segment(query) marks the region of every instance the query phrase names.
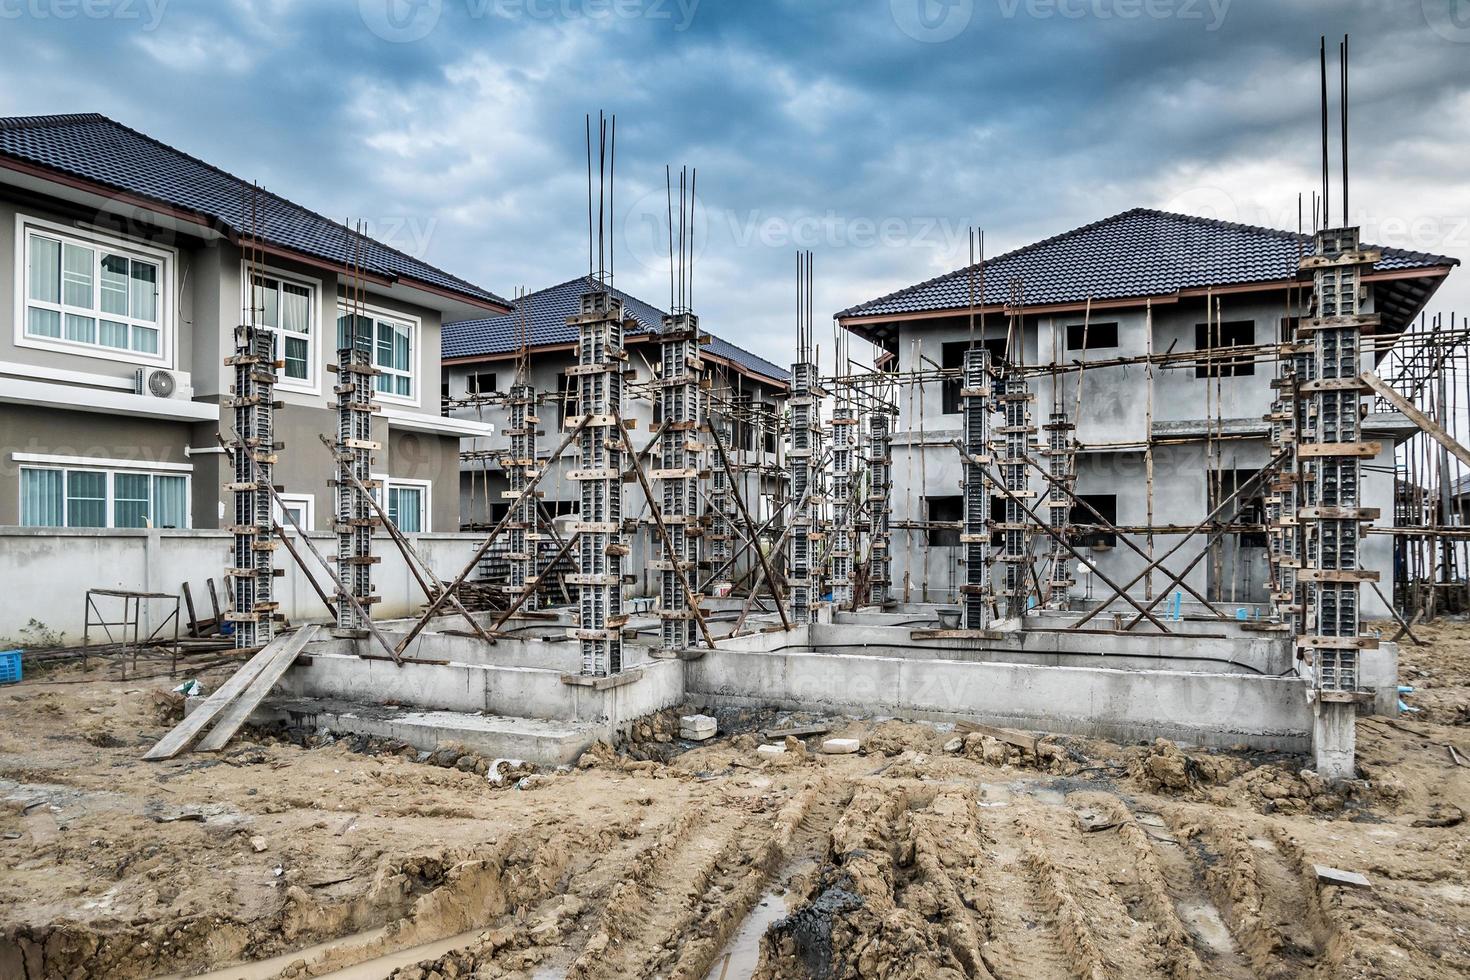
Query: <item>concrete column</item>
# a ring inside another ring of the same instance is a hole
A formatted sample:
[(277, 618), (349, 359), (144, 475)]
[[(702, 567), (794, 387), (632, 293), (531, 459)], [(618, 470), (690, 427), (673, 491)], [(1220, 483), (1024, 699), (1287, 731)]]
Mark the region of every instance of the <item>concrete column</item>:
[(1354, 778), (1356, 774), (1355, 761), (1355, 732), (1356, 704), (1349, 702), (1325, 701), (1318, 698), (1313, 701), (1313, 744), (1314, 768), (1318, 775), (1330, 781)]

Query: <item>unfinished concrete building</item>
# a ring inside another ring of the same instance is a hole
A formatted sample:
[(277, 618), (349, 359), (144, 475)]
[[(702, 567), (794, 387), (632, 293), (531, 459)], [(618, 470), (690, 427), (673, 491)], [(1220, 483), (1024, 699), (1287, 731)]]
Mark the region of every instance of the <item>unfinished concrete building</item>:
[[(527, 386), (537, 392), (535, 413), (544, 448), (563, 427), (569, 390), (568, 369), (574, 365), (574, 333), (565, 325), (588, 281), (581, 277), (519, 297), (513, 312), (501, 317), (447, 324), (444, 332), (442, 399), (447, 417), (491, 425), (497, 433), (517, 431), (507, 393), (524, 356)], [(780, 421), (789, 382), (789, 372), (705, 330), (699, 352), (709, 384), (709, 416), (730, 456), (736, 488), (758, 524), (770, 521), (784, 488), (779, 462)], [(651, 449), (649, 432), (663, 419), (663, 405), (656, 399), (661, 375), (659, 338), (669, 314), (615, 288), (610, 291), (622, 304), (628, 376), (623, 417), (632, 424), (632, 440), (641, 452)], [(505, 435), (465, 440), (461, 471), (461, 511), (466, 529), (489, 529), (504, 515), (509, 505), (505, 494), (513, 489), (503, 464)], [(706, 566), (712, 571), (735, 554), (728, 525), (739, 518), (725, 472), (712, 455), (703, 461), (712, 516), (720, 522), (707, 533)], [(579, 501), (566, 474), (570, 462), (551, 459), (537, 502), (543, 523), (578, 512)], [(663, 585), (647, 549), (652, 543), (639, 535), (626, 566), (637, 577), (636, 596), (653, 597)], [(745, 548), (723, 577), (737, 580), (753, 571), (753, 555)], [(540, 549), (553, 553), (557, 544), (546, 535)], [(647, 514), (641, 499), (634, 502), (632, 514)]]
[[(1257, 474), (1268, 461), (1277, 345), (1293, 338), (1312, 294), (1297, 276), (1297, 260), (1313, 248), (1310, 236), (1137, 208), (985, 261), (982, 298), (973, 310), (967, 301), (976, 271), (963, 269), (841, 311), (841, 325), (881, 348), (887, 369), (912, 380), (899, 395), (899, 422), (892, 437), (895, 593), (908, 601), (956, 601), (966, 577), (959, 523), (963, 520), (962, 465), (951, 444), (962, 435), (961, 370), (972, 312), (980, 323), (981, 342), (997, 360), (1005, 356), (1009, 315), (1020, 317), (1020, 360), (1026, 365), (1037, 417), (1067, 428), (1075, 442), (1075, 493), (1067, 522), (1082, 529), (1087, 560), (1071, 569), (1069, 593), (1079, 601), (1102, 592), (1095, 571), (1126, 582), (1148, 563), (1099, 527), (1088, 505), (1122, 529), (1144, 531), (1159, 554), (1182, 543), (1196, 550), (1211, 541), (1211, 554), (1186, 575), (1183, 583), (1214, 600), (1241, 605), (1270, 601), (1270, 575), (1263, 505), (1270, 488), (1256, 486), (1244, 519), (1221, 534), (1194, 526)], [(1389, 334), (1410, 326), (1458, 259), (1388, 248), (1361, 280), (1367, 292), (1362, 311), (1379, 314)], [(1381, 403), (1363, 420), (1364, 436), (1381, 440), (1380, 452), (1363, 467), (1363, 505), (1393, 513), (1395, 449), (1420, 430), (1404, 413)], [(1381, 572), (1384, 595), (1393, 595), (1394, 538), (1374, 533), (1363, 543), (1362, 566)], [(1387, 617), (1388, 606), (1372, 591), (1363, 596), (1365, 616)], [(1388, 346), (1365, 348), (1362, 366), (1370, 369), (1390, 355)], [(1152, 574), (1135, 586), (1141, 596), (1164, 581)], [(1034, 466), (1027, 468), (1032, 485), (1045, 482)]]

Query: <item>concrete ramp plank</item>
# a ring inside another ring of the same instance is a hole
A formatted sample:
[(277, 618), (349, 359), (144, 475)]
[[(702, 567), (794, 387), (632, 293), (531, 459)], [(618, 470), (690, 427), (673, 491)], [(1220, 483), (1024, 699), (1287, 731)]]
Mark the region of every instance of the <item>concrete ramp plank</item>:
[(313, 625), (302, 628), (288, 638), (286, 642), (252, 679), (244, 690), (219, 713), (219, 720), (197, 747), (195, 751), (214, 752), (223, 748), (270, 692), (286, 671), (295, 661), (307, 643), (314, 639), (320, 627)]
[(142, 757), (145, 761), (156, 761), (172, 758), (184, 751), (228, 704), (249, 686), (265, 667), (296, 634), (288, 634), (279, 637), (256, 654), (241, 667), (201, 704)]

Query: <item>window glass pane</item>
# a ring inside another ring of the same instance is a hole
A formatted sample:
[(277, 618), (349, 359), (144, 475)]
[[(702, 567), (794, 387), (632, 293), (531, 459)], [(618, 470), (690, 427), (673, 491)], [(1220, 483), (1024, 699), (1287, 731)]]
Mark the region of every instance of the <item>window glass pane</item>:
[(100, 344), (121, 349), (127, 349), (129, 345), (129, 327), (125, 324), (107, 320), (100, 320)]
[(396, 393), (403, 396), (411, 396), (411, 379), (405, 376), (398, 376), (395, 378), (396, 384)]
[(394, 327), (394, 360), (392, 365), (395, 369), (406, 372), (410, 369), (409, 340), (408, 328), (402, 327)]
[(304, 334), (309, 334), (310, 292), (309, 288), (291, 283), (282, 283), (280, 295), (280, 325), (283, 330)]
[(106, 492), (107, 476), (106, 472), (84, 471), (66, 471), (67, 527), (106, 527)]
[(29, 236), (30, 267), (29, 288), (29, 298), (47, 302), (60, 302), (60, 257), (61, 247), (60, 242), (33, 234)]
[(158, 527), (185, 528), (189, 527), (188, 512), (187, 481), (184, 476), (154, 476), (154, 525)]
[(152, 354), (159, 354), (159, 332), (156, 328), (152, 328), (134, 325), (132, 329), (132, 350)]
[(34, 307), (28, 307), (27, 333), (34, 336), (53, 337), (61, 337), (61, 319), (60, 314), (52, 310), (46, 310)]
[(125, 256), (109, 254), (104, 254), (102, 260), (101, 285), (101, 312), (119, 316), (129, 315), (128, 292), (129, 261)]
[(376, 359), (375, 363), (382, 367), (388, 367), (392, 365), (393, 353), (393, 332), (391, 324), (379, 321), (376, 330), (377, 336)]
[(157, 322), (158, 294), (157, 288), (158, 274), (158, 267), (151, 263), (133, 260), (131, 264), (131, 309), (133, 318), (149, 322)]
[(276, 282), (262, 277), (255, 277), (252, 304), (256, 324), (273, 328), (279, 327), (279, 295)]
[(390, 375), (380, 374), (375, 378), (376, 390), (383, 393), (392, 393), (393, 389), (393, 380)]
[(64, 522), (63, 499), (63, 472), (58, 470), (21, 469), (21, 525), (26, 526), (62, 526)]
[(63, 254), (63, 302), (67, 305), (91, 310), (94, 305), (93, 289), (94, 279), (95, 250), (66, 242)]
[(137, 528), (147, 526), (150, 510), (150, 494), (151, 477), (145, 474), (117, 473), (114, 478), (113, 510), (114, 514), (113, 523), (115, 527)]
[(371, 352), (373, 348), (373, 323), (371, 319), (363, 316), (354, 317), (346, 314), (339, 316), (338, 321), (337, 350), (341, 350), (349, 345), (348, 330), (356, 320), (356, 338), (359, 345), (362, 350)]
[(96, 322), (94, 318), (67, 313), (65, 317), (65, 333), (66, 339), (86, 343), (96, 343)]
[(287, 335), (285, 339), (284, 348), (285, 373), (286, 377), (294, 379), (308, 379), (308, 343), (305, 338)]
[(422, 529), (422, 488), (389, 487), (389, 515), (394, 524), (405, 533), (419, 533)]

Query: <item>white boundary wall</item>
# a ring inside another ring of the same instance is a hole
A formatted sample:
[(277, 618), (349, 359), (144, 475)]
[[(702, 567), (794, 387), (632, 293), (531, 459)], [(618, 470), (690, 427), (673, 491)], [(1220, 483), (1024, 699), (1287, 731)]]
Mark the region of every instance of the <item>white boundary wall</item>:
[[(0, 641), (17, 641), (33, 619), (68, 643), (81, 642), (85, 616), (85, 593), (91, 587), (180, 594), (181, 634), (187, 631), (187, 610), (182, 601), (182, 583), (189, 582), (199, 618), (212, 616), (206, 581), (212, 578), (221, 587), (231, 539), (227, 532), (209, 530), (71, 529), (0, 527)], [(392, 540), (381, 535), (374, 543), (382, 562), (373, 568), (373, 585), (381, 601), (371, 609), (375, 620), (413, 615), (424, 599)], [(275, 566), (286, 573), (276, 581), (281, 610), (293, 623), (330, 621), (328, 612), (284, 547), (277, 547)], [(408, 536), (413, 545), (440, 578), (453, 578), (470, 558), (483, 537), (472, 534), (447, 533)], [(330, 578), (290, 531), (291, 540), (329, 597), (335, 589)], [(313, 545), (329, 560), (335, 552), (335, 535), (314, 531), (308, 535)], [(121, 599), (111, 599), (102, 609), (108, 619), (120, 619)], [(152, 622), (159, 622), (172, 606), (160, 600), (152, 604)], [(221, 609), (228, 609), (227, 596), (220, 594)]]

